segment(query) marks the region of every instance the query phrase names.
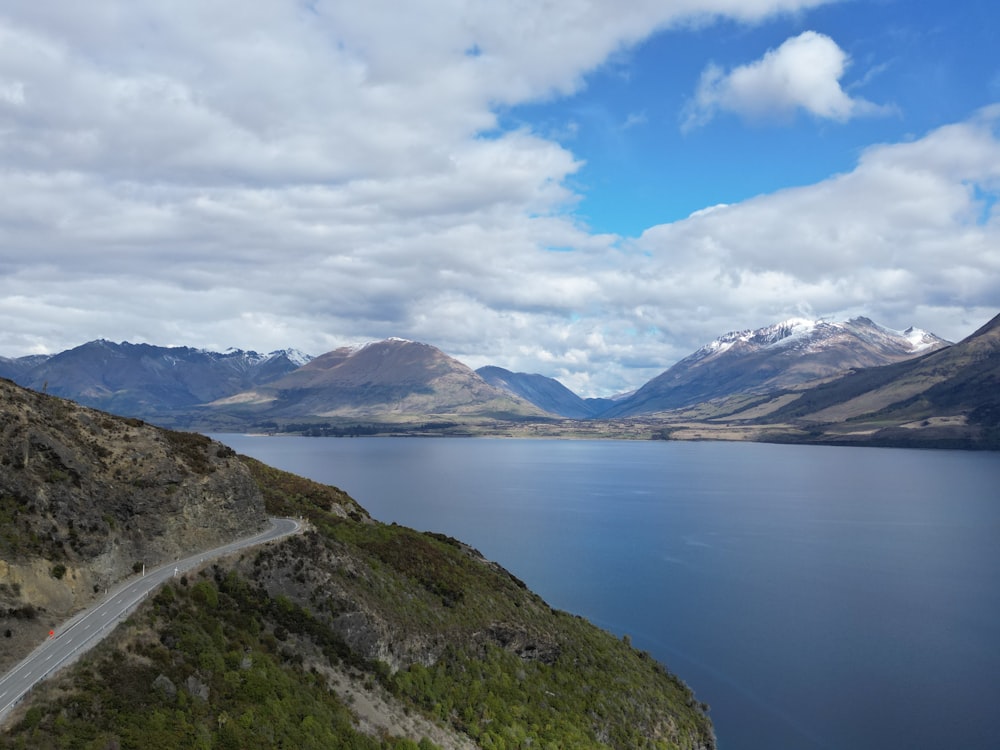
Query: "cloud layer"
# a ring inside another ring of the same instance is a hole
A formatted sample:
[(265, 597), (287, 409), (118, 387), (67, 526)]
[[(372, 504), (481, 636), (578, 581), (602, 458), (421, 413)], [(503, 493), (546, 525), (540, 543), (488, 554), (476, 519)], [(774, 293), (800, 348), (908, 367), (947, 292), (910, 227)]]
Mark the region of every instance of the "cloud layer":
[[(51, 13), (44, 4), (27, 4), (0, 17), (0, 345), (0, 356), (57, 351), (96, 337), (215, 348), (298, 348), (316, 355), (340, 345), (393, 335), (428, 341), (473, 366), (492, 364), (555, 376), (583, 394), (605, 394), (637, 386), (718, 333), (798, 314), (867, 314), (887, 325), (939, 323), (934, 332), (953, 337), (990, 317), (1000, 297), (999, 219), (994, 205), (1000, 174), (997, 109), (907, 143), (870, 148), (853, 171), (816, 184), (706, 211), (631, 239), (593, 233), (573, 217), (577, 195), (566, 185), (581, 164), (572, 152), (528, 129), (499, 130), (496, 108), (568, 93), (612, 53), (670, 25), (724, 15), (746, 21), (820, 4), (821, 0), (725, 0), (630, 3), (433, 3), (273, 3), (78, 3)], [(836, 65), (819, 77), (837, 87), (811, 106), (843, 112)], [(750, 75), (767, 92), (765, 71)]]

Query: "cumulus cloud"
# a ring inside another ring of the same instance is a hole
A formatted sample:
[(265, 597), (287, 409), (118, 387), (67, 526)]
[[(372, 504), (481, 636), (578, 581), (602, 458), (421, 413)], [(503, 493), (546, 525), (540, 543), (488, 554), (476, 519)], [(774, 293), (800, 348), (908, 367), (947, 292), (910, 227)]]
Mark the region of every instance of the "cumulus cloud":
[(811, 30), (785, 41), (778, 48), (770, 50), (759, 60), (737, 67), (728, 72), (712, 63), (703, 71), (695, 95), (686, 108), (682, 128), (689, 129), (706, 124), (720, 111), (728, 111), (750, 119), (784, 118), (800, 109), (816, 117), (843, 122), (860, 115), (880, 113), (886, 110), (861, 98), (852, 98), (843, 89), (840, 82), (850, 61), (848, 55), (828, 36)]

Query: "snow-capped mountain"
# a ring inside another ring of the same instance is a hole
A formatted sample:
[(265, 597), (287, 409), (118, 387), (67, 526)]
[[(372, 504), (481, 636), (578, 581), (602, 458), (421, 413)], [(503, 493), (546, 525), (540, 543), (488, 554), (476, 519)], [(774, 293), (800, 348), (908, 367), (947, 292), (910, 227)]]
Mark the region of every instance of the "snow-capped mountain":
[(293, 348), (272, 351), (267, 357), (272, 358), (283, 356), (289, 361), (299, 367), (303, 366), (313, 359), (313, 357), (298, 350)]
[[(228, 348), (221, 356), (227, 358), (232, 358), (234, 362), (239, 361), (245, 362), (250, 369), (268, 361), (285, 359), (298, 366), (302, 366), (312, 360), (312, 356), (293, 348), (281, 349), (266, 353), (259, 353), (253, 350), (244, 350), (236, 348)], [(210, 350), (199, 350), (208, 355), (218, 357), (219, 354)]]
[(769, 347), (788, 347), (803, 351), (819, 351), (830, 346), (831, 342), (839, 337), (852, 337), (888, 352), (914, 355), (940, 347), (949, 343), (928, 332), (911, 327), (903, 331), (896, 331), (878, 325), (864, 316), (843, 322), (832, 322), (794, 318), (762, 328), (728, 332), (698, 350), (687, 359), (709, 356), (727, 351), (735, 346), (741, 345), (746, 349), (761, 349)]
[[(877, 444), (1000, 448), (1000, 319), (999, 315), (961, 341), (948, 347), (934, 347), (933, 338), (911, 330), (902, 332), (916, 348), (929, 352), (925, 355), (882, 367), (855, 371), (802, 392), (801, 397), (791, 399), (763, 415), (760, 421), (778, 424), (805, 424), (815, 434), (824, 435), (818, 442), (871, 442)], [(852, 426), (847, 429), (841, 428), (849, 419)]]
[(23, 385), (121, 415), (139, 417), (165, 426), (182, 427), (206, 424), (236, 428), (262, 417), (341, 416), (390, 419), (447, 414), (456, 419), (473, 416), (517, 419), (560, 415), (583, 420), (651, 414), (741, 394), (752, 399), (855, 369), (899, 362), (945, 347), (947, 342), (921, 329), (890, 330), (862, 317), (840, 322), (793, 318), (763, 328), (731, 331), (706, 344), (634, 392), (614, 399), (581, 399), (550, 378), (485, 367), (478, 374), (429, 345), (397, 338), (337, 349), (314, 359), (291, 348), (264, 353), (234, 349), (218, 352), (186, 347), (164, 347), (97, 340), (55, 355), (0, 359), (0, 375)]
[(856, 368), (878, 366), (906, 360), (948, 345), (945, 341), (925, 331), (912, 328), (900, 332), (883, 327), (863, 316), (842, 322), (794, 318), (761, 328), (729, 332), (700, 348), (603, 413), (602, 417), (634, 416), (681, 408), (739, 393), (758, 394), (796, 386), (809, 381), (837, 375)]

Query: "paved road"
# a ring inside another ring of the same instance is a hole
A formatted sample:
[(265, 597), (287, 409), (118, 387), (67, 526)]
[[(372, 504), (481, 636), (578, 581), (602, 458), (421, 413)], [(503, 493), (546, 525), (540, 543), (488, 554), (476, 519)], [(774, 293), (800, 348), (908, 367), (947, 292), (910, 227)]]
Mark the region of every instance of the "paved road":
[(226, 555), (237, 550), (275, 540), (296, 533), (301, 525), (293, 519), (272, 518), (270, 528), (260, 534), (162, 566), (139, 577), (128, 580), (114, 590), (101, 602), (59, 626), (55, 633), (19, 664), (0, 679), (0, 722), (34, 685), (77, 658), (103, 638), (156, 587), (170, 578), (181, 574), (208, 560)]

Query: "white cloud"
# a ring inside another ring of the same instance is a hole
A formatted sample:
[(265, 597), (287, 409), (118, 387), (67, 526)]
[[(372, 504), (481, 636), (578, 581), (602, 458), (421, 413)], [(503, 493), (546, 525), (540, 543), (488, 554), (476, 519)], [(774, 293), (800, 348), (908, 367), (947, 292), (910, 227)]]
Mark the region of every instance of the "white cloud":
[(777, 49), (771, 49), (760, 59), (727, 71), (712, 63), (703, 71), (693, 100), (687, 104), (682, 128), (687, 129), (706, 124), (720, 111), (729, 111), (750, 119), (785, 118), (800, 109), (816, 117), (843, 122), (860, 115), (878, 113), (886, 110), (860, 98), (852, 98), (843, 89), (840, 82), (849, 63), (849, 57), (830, 37), (813, 31), (808, 31), (784, 41)]
[(915, 306), (937, 310), (942, 320), (964, 318), (964, 325), (934, 331), (940, 335), (958, 337), (970, 334), (968, 315), (958, 313), (975, 309), (980, 323), (995, 314), (1000, 295), (1000, 215), (994, 203), (1000, 191), (1000, 108), (990, 108), (963, 123), (943, 127), (914, 142), (868, 148), (853, 171), (812, 185), (787, 190), (692, 215), (689, 219), (649, 229), (635, 245), (653, 258), (647, 272), (658, 280), (646, 289), (647, 299), (664, 300), (665, 321), (712, 298), (711, 319), (703, 327), (706, 338), (728, 319), (767, 323), (802, 309), (833, 316), (864, 313), (890, 326), (922, 325), (910, 318)]

